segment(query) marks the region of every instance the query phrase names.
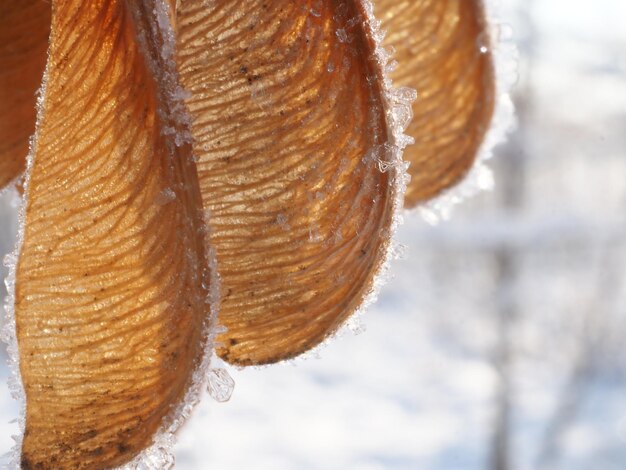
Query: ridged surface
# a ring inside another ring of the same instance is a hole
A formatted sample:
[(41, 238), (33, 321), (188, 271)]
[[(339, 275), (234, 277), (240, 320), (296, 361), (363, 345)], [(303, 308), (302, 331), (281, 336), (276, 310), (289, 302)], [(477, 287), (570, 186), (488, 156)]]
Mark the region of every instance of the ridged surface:
[(414, 117), (406, 132), (415, 139), (415, 145), (408, 146), (403, 158), (410, 163), (411, 180), (405, 195), (405, 206), (410, 208), (437, 195), (463, 178), (473, 163), (493, 115), (495, 85), (492, 58), (481, 0), (374, 0), (375, 11), (387, 33), (384, 44), (394, 48), (399, 67), (391, 74), (394, 84), (417, 89), (418, 98), (413, 105)]
[[(121, 0), (61, 0), (53, 2), (52, 36), (46, 88), (26, 197), (25, 232), (17, 269), (15, 314), (21, 374), (26, 394), (26, 428), (22, 451), (22, 468), (52, 469), (69, 468), (101, 469), (127, 462), (150, 443), (157, 429), (167, 423), (173, 406), (181, 401), (204, 346), (207, 271), (197, 182), (188, 148), (177, 148), (161, 133), (159, 93), (136, 43), (132, 17)], [(161, 51), (147, 51), (149, 56), (158, 56)]]
[(269, 363), (293, 357), (321, 342), (361, 305), (381, 264), (388, 243), (392, 211), (394, 170), (381, 173), (378, 160), (386, 161), (387, 125), (383, 107), (379, 65), (372, 57), (373, 44), (364, 27), (361, 1), (216, 0), (179, 2), (177, 15), (179, 67), (183, 86), (191, 93), (186, 102), (194, 119), (193, 132), (203, 203), (211, 218), (211, 242), (216, 248), (222, 284), (221, 322), (229, 331), (217, 339), (224, 344), (218, 353), (229, 362), (243, 365)]
[(1, 0), (0, 5), (0, 189), (22, 173), (29, 148), (29, 139), (35, 129), (36, 93), (40, 85), (45, 65), (50, 25), (50, 3), (43, 0)]

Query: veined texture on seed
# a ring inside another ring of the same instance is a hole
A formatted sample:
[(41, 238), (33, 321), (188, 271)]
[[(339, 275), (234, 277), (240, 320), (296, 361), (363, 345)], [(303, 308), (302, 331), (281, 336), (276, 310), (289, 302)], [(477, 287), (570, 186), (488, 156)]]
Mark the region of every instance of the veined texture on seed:
[[(176, 146), (164, 127), (168, 112), (156, 79), (149, 73), (145, 57), (159, 53), (143, 54), (136, 41), (137, 25), (124, 0), (54, 0), (47, 78), (27, 180), (23, 236), (17, 267), (14, 308), (21, 374), (26, 396), (25, 433), (22, 446), (22, 468), (110, 468), (127, 462), (152, 443), (156, 432), (169, 425), (173, 409), (183, 400), (206, 345), (208, 263), (205, 254), (204, 227), (197, 178), (188, 145)], [(145, 47), (158, 47), (157, 37)]]
[(36, 92), (40, 85), (45, 65), (50, 23), (50, 3), (40, 0), (3, 0), (0, 4), (0, 189), (22, 173), (29, 148), (29, 139), (35, 129), (36, 99)]
[(396, 85), (407, 86), (417, 90), (418, 98), (413, 104), (414, 117), (406, 132), (415, 139), (415, 144), (406, 149), (404, 157), (410, 164), (411, 181), (405, 195), (405, 206), (409, 208), (432, 198), (460, 181), (472, 166), (491, 122), (494, 106), (495, 82), (490, 42), (482, 0), (375, 0), (375, 11), (387, 33), (384, 44), (394, 48), (398, 66), (391, 75)]
[(219, 355), (230, 362), (242, 365), (268, 363), (292, 357), (320, 343), (361, 305), (387, 252), (397, 187), (396, 169), (383, 172), (392, 159), (392, 138), (388, 129), (381, 65), (374, 57), (375, 42), (366, 20), (365, 2), (358, 0), (263, 1), (180, 1), (177, 12), (179, 79), (189, 94), (186, 101), (193, 118), (194, 147), (204, 207), (210, 214), (211, 243), (216, 247), (222, 282), (220, 321), (229, 331), (220, 337)]

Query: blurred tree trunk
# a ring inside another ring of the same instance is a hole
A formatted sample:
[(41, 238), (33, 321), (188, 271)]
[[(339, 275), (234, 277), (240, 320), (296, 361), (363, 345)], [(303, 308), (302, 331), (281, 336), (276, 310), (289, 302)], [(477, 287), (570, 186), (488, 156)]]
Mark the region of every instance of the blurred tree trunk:
[[(495, 294), (496, 314), (497, 342), (494, 353), (494, 362), (499, 381), (496, 397), (496, 415), (492, 447), (491, 470), (507, 470), (511, 468), (510, 436), (511, 432), (512, 368), (512, 326), (519, 314), (519, 302), (516, 297), (518, 272), (518, 262), (516, 253), (511, 246), (505, 245), (495, 249), (493, 254), (496, 264), (496, 290)], [(516, 134), (508, 152), (502, 155), (498, 181), (503, 190), (500, 202), (502, 213), (512, 215), (520, 212), (524, 202), (525, 171), (523, 136), (523, 121), (522, 117), (525, 113), (525, 106), (518, 102), (520, 129)]]
[[(496, 413), (490, 455), (490, 470), (510, 470), (514, 461), (511, 449), (513, 383), (513, 326), (520, 313), (520, 301), (517, 297), (518, 271), (518, 256), (513, 246), (504, 244), (494, 249), (493, 255), (496, 266), (495, 307), (497, 338), (493, 359), (499, 381), (496, 393)], [(501, 152), (496, 169), (496, 178), (499, 213), (507, 217), (517, 216), (523, 212), (527, 172), (526, 163), (527, 152), (526, 145), (528, 135), (527, 126), (531, 119), (532, 109), (532, 93), (530, 83), (530, 63), (533, 57), (535, 36), (531, 20), (533, 0), (529, 0), (523, 8), (522, 15), (526, 28), (526, 38), (520, 38), (519, 47), (523, 48), (528, 61), (523, 79), (517, 87), (515, 100), (518, 123), (517, 131), (511, 136), (506, 152)]]

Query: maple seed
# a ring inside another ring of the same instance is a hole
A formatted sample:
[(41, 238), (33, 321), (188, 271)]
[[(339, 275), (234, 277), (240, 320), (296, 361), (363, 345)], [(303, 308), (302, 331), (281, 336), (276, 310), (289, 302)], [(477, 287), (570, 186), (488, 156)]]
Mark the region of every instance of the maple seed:
[(182, 1), (177, 11), (179, 80), (190, 94), (186, 102), (193, 119), (194, 148), (204, 209), (210, 213), (210, 244), (215, 245), (224, 295), (220, 310), (220, 321), (228, 330), (218, 338), (220, 356), (231, 363), (242, 365), (270, 363), (296, 356), (322, 342), (362, 305), (387, 254), (400, 171), (380, 172), (379, 161), (394, 163), (394, 143), (386, 111), (387, 98), (380, 61), (374, 56), (375, 43), (364, 1), (318, 1), (314, 15), (299, 2), (250, 0), (245, 2), (218, 0), (198, 5)]
[[(177, 147), (163, 132), (169, 109), (137, 43), (133, 18), (122, 0), (54, 1), (47, 78), (26, 195), (24, 237), (16, 272), (15, 312), (21, 376), (26, 394), (26, 428), (22, 448), (23, 468), (108, 468), (127, 462), (151, 444), (158, 430), (169, 425), (177, 405), (183, 401), (207, 344), (204, 327), (208, 313), (206, 280), (208, 263), (201, 234), (204, 223), (196, 208), (200, 203), (189, 147)], [(176, 194), (167, 204), (156, 203), (168, 187)]]
[(405, 207), (410, 208), (430, 199), (459, 182), (467, 173), (474, 162), (492, 119), (494, 107), (495, 81), (492, 55), (490, 51), (483, 0), (375, 0), (376, 10), (387, 32), (384, 44), (395, 49), (394, 57), (400, 65), (390, 74), (395, 84), (409, 87), (418, 90), (418, 98), (413, 105), (413, 118), (406, 133), (415, 139), (415, 144), (407, 147), (403, 158), (410, 163), (409, 171), (411, 178), (405, 196)]

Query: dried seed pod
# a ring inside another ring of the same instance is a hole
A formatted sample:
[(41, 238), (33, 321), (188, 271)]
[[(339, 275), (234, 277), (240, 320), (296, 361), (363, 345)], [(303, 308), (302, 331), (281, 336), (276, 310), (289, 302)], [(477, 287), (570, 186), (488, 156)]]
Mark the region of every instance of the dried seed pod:
[(163, 0), (55, 0), (53, 6), (49, 59), (37, 130), (28, 170), (19, 259), (15, 268), (14, 312), (20, 370), (26, 396), (26, 426), (21, 455), (23, 468), (107, 468), (128, 462), (153, 442), (158, 429), (174, 429), (180, 421), (176, 409), (192, 387), (195, 391), (198, 367), (207, 350), (210, 276), (205, 213), (213, 215), (207, 230), (220, 258), (225, 312), (222, 357), (239, 364), (267, 363), (295, 356), (322, 341), (362, 304), (387, 256), (395, 213), (401, 200), (403, 169), (400, 159), (403, 126), (407, 105), (390, 96), (367, 1), (315, 1), (305, 7), (288, 2), (167, 2)]
[(417, 141), (405, 151), (404, 159), (410, 163), (409, 172), (412, 177), (405, 196), (405, 206), (409, 208), (428, 200), (454, 185), (464, 177), (473, 163), (491, 121), (494, 105), (495, 79), (484, 10), (482, 0), (375, 0), (376, 12), (387, 32), (385, 45), (394, 47), (398, 66), (391, 76), (396, 84), (417, 89), (418, 97), (413, 106), (414, 117), (406, 132)]
[(206, 347), (208, 263), (204, 244), (204, 230), (197, 179), (189, 145), (176, 146), (170, 131), (181, 132), (158, 76), (150, 70), (168, 66), (149, 62), (162, 54), (155, 36), (144, 42), (145, 56), (137, 45), (136, 32), (140, 27), (123, 0), (54, 0), (47, 79), (27, 183), (23, 241), (16, 270), (15, 313), (21, 375), (26, 396), (25, 433), (22, 448), (22, 468), (108, 468), (127, 462), (152, 442), (156, 432), (171, 425), (177, 405), (183, 400)]
[(46, 60), (50, 22), (50, 3), (40, 0), (3, 0), (0, 4), (0, 189), (22, 173), (29, 147), (29, 138), (34, 133), (36, 92), (40, 85)]
[(219, 1), (180, 1), (177, 13), (179, 79), (189, 94), (186, 102), (193, 119), (194, 148), (204, 207), (210, 214), (211, 243), (216, 247), (222, 286), (220, 321), (229, 330), (218, 339), (223, 344), (218, 353), (227, 361), (242, 365), (269, 363), (296, 356), (326, 339), (362, 304), (387, 253), (401, 170), (393, 166), (399, 158), (391, 126), (386, 91), (366, 3), (359, 0), (340, 2), (321, 0), (307, 2), (250, 0), (245, 2)]

